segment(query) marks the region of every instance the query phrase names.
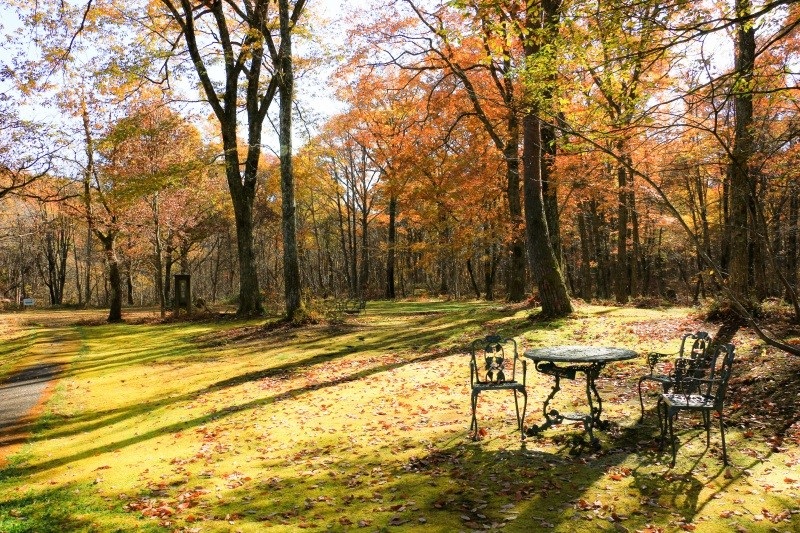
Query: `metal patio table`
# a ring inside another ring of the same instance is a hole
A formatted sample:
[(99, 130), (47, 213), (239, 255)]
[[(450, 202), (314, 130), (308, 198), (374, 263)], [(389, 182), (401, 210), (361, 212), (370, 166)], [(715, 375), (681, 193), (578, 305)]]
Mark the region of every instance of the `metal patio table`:
[[(601, 419), (602, 411), (602, 400), (597, 390), (595, 382), (602, 370), (608, 363), (636, 358), (638, 354), (633, 350), (615, 347), (568, 345), (525, 350), (524, 357), (532, 360), (538, 372), (554, 377), (554, 383), (551, 391), (544, 402), (543, 409), (545, 419), (543, 423), (529, 427), (527, 432), (529, 436), (535, 435), (564, 420), (581, 421), (589, 438), (589, 445), (596, 446), (600, 442), (594, 437), (593, 428), (604, 429), (609, 424)], [(561, 378), (573, 380), (579, 372), (586, 376), (586, 393), (588, 405), (588, 413), (561, 413), (555, 409), (548, 410), (548, 405), (560, 389)], [(579, 438), (581, 447), (585, 443)]]

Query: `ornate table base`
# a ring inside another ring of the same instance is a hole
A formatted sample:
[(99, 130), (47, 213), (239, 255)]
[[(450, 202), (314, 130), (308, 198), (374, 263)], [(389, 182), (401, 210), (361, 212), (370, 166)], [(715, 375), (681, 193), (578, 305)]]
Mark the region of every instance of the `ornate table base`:
[[(624, 349), (574, 346), (564, 346), (527, 351), (524, 356), (533, 360), (537, 370), (543, 374), (552, 376), (554, 380), (552, 388), (543, 405), (544, 420), (541, 424), (530, 426), (525, 434), (533, 436), (565, 420), (582, 422), (585, 432), (588, 436), (588, 442), (579, 436), (574, 439), (571, 453), (577, 453), (586, 447), (594, 449), (599, 448), (599, 440), (594, 435), (594, 428), (606, 429), (609, 422), (602, 420), (602, 400), (594, 383), (607, 363), (613, 361), (629, 359), (636, 356), (634, 351)], [(578, 413), (561, 413), (555, 409), (549, 409), (550, 402), (561, 389), (560, 385), (561, 379), (574, 380), (579, 372), (586, 376), (586, 395), (588, 406), (588, 412)]]

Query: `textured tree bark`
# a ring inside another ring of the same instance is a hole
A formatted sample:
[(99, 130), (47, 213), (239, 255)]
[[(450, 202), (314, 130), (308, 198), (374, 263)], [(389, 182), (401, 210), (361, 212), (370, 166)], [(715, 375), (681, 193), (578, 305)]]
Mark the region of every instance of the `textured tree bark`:
[[(545, 214), (543, 191), (544, 168), (548, 163), (542, 137), (542, 122), (538, 115), (539, 111), (538, 105), (532, 101), (523, 119), (523, 181), (528, 262), (539, 291), (543, 316), (548, 317), (559, 317), (569, 315), (573, 310), (561, 270), (554, 252)], [(541, 43), (536, 41), (543, 28), (549, 31), (543, 32), (552, 38), (553, 27), (552, 23), (558, 19), (561, 4), (560, 0), (542, 2), (543, 10), (539, 10), (533, 1), (528, 1), (526, 11), (526, 26), (530, 33), (524, 44), (526, 58), (533, 59), (542, 51)]]
[[(256, 273), (255, 256), (253, 246), (253, 224), (252, 211), (254, 195), (254, 183), (250, 193), (251, 186), (242, 184), (238, 169), (228, 172), (228, 182), (235, 181), (236, 187), (230, 187), (232, 201), (234, 206), (234, 215), (237, 243), (237, 249), (239, 268), (239, 303), (237, 311), (237, 316), (257, 316), (263, 314), (259, 284)], [(226, 162), (226, 168), (233, 163)]]
[(389, 206), (388, 238), (387, 247), (386, 287), (385, 296), (388, 299), (396, 299), (395, 289), (396, 241), (397, 196), (393, 193), (390, 193)]
[(281, 183), (282, 199), (282, 225), (284, 245), (284, 275), (286, 315), (289, 320), (293, 320), (302, 308), (301, 291), (301, 283), (296, 232), (296, 212), (292, 158), (291, 126), (294, 85), (291, 38), (293, 25), (288, 0), (279, 0), (280, 35), (281, 39), (279, 59), (278, 87), (280, 100), (279, 121)]
[(593, 297), (592, 274), (591, 263), (592, 265), (592, 259), (589, 234), (587, 227), (586, 219), (588, 215), (581, 211), (577, 216), (577, 219), (580, 242), (581, 259), (580, 276), (581, 277), (580, 284), (581, 296), (588, 301)]
[(166, 302), (164, 284), (163, 251), (159, 212), (160, 208), (159, 201), (159, 194), (156, 192), (152, 200), (153, 230), (153, 238), (154, 250), (153, 254), (154, 282), (156, 294), (158, 299), (161, 318), (165, 317), (166, 311)]
[(508, 284), (508, 300), (516, 303), (525, 299), (525, 239), (522, 229), (524, 222), (520, 189), (519, 161), (518, 157), (519, 147), (519, 127), (516, 118), (509, 118), (508, 124), (509, 128), (508, 140), (504, 150), (504, 156), (506, 163), (506, 190), (509, 206), (509, 213), (512, 223), (512, 239), (509, 246), (511, 255), (510, 274)]
[[(617, 242), (617, 255), (614, 276), (614, 288), (616, 301), (620, 304), (627, 303), (630, 292), (629, 274), (630, 270), (628, 248), (627, 249), (629, 215), (627, 197), (627, 173), (625, 168), (621, 163), (617, 168), (617, 181), (618, 189), (617, 193), (618, 203), (617, 231), (618, 235)], [(617, 146), (618, 153), (624, 154), (625, 147), (623, 141), (618, 141)]]
[(369, 243), (369, 230), (368, 226), (369, 220), (369, 209), (364, 207), (361, 211), (360, 221), (361, 229), (361, 261), (359, 275), (359, 283), (357, 293), (358, 298), (363, 298), (369, 284), (369, 268), (370, 264)]
[(480, 299), (480, 290), (477, 284), (475, 276), (471, 258), (468, 258), (466, 262), (466, 266), (470, 281), (471, 288), (475, 294), (476, 299)]
[(92, 240), (92, 236), (94, 231), (93, 222), (91, 198), (91, 182), (95, 168), (94, 163), (94, 148), (89, 116), (85, 101), (82, 97), (81, 102), (82, 119), (86, 144), (87, 166), (84, 173), (83, 182), (84, 195), (83, 199), (86, 211), (86, 217), (87, 227), (85, 248), (86, 262), (86, 267), (84, 285), (84, 305), (89, 306), (91, 302), (91, 285), (92, 253), (93, 249)]
[(497, 264), (497, 249), (495, 245), (492, 245), (484, 251), (484, 279), (485, 297), (488, 302), (494, 300), (494, 286)]
[(545, 317), (559, 317), (569, 315), (573, 310), (563, 277), (551, 245), (544, 213), (541, 179), (542, 150), (539, 119), (531, 111), (523, 119), (524, 142), (523, 147), (523, 156), (526, 226), (526, 234), (528, 242), (528, 258), (532, 274), (539, 290), (542, 312)]
[[(634, 177), (628, 170), (628, 202), (630, 214), (631, 226), (631, 235), (632, 255), (630, 261), (631, 268), (630, 281), (630, 295), (635, 297), (642, 295), (642, 255), (640, 238), (638, 214), (636, 204), (636, 199)], [(630, 156), (628, 160), (630, 163)]]
[[(730, 258), (728, 277), (728, 286), (734, 296), (745, 302), (749, 295), (750, 233), (748, 208), (752, 187), (749, 164), (753, 148), (752, 128), (753, 120), (753, 106), (751, 88), (755, 58), (755, 28), (749, 21), (741, 20), (737, 24), (735, 64), (736, 64), (737, 80), (735, 84), (734, 105), (735, 116), (734, 143), (732, 158), (730, 165), (730, 209), (728, 223), (729, 234)], [(751, 0), (736, 0), (737, 15), (741, 17), (751, 12)]]
[(786, 262), (787, 279), (791, 287), (797, 290), (798, 274), (798, 237), (797, 233), (800, 228), (798, 228), (798, 222), (800, 219), (800, 199), (797, 188), (793, 184), (788, 191), (790, 196), (789, 203), (786, 254), (787, 259)]
[(122, 280), (119, 265), (118, 257), (115, 250), (116, 234), (115, 230), (109, 230), (106, 234), (96, 230), (96, 234), (102, 243), (108, 269), (109, 303), (109, 309), (108, 322), (118, 322), (122, 321)]
[[(557, 150), (557, 140), (555, 127), (549, 123), (541, 123), (541, 130), (543, 149), (542, 178), (542, 185), (545, 216), (547, 223), (554, 254), (559, 265), (563, 270), (563, 252), (560, 231), (559, 209), (557, 193), (558, 189), (556, 182), (552, 178), (551, 168), (555, 161)], [(551, 97), (547, 94), (546, 99)]]

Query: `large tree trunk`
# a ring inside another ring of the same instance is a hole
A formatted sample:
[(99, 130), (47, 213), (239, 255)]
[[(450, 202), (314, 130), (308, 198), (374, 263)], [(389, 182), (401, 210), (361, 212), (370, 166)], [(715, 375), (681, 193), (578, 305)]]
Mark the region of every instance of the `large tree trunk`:
[(74, 267), (75, 277), (75, 281), (76, 293), (78, 296), (78, 305), (82, 307), (84, 305), (83, 298), (83, 291), (81, 281), (81, 277), (80, 264), (78, 258), (78, 244), (73, 232), (72, 241), (72, 251)]
[[(164, 276), (164, 285), (163, 289), (164, 299), (167, 307), (171, 307), (173, 303), (171, 296), (172, 292), (172, 268), (174, 263), (173, 252), (174, 251), (173, 246), (168, 244), (165, 251), (163, 264)], [(189, 272), (188, 268), (180, 270), (187, 275)]]
[(580, 270), (580, 289), (582, 298), (587, 301), (591, 300), (593, 296), (592, 277), (592, 271), (591, 267), (593, 260), (591, 252), (589, 233), (587, 227), (586, 219), (589, 215), (585, 211), (584, 204), (581, 204), (582, 210), (577, 214), (577, 219), (580, 242), (581, 261)]
[(390, 193), (389, 209), (387, 255), (386, 284), (385, 297), (388, 299), (395, 299), (395, 277), (396, 255), (396, 228), (397, 206), (397, 198), (394, 193)]
[[(237, 311), (237, 316), (258, 316), (263, 314), (263, 310), (255, 262), (252, 209), (254, 195), (250, 191), (251, 187), (242, 184), (238, 168), (228, 169), (228, 179), (234, 211), (239, 269), (239, 305)], [(234, 163), (225, 161), (228, 167)], [(230, 186), (233, 180), (234, 185)]]
[(337, 207), (338, 223), (340, 247), (342, 252), (344, 280), (349, 292), (351, 288), (351, 263), (348, 245), (351, 233), (349, 230), (349, 214), (344, 211), (347, 206), (344, 202), (341, 194), (337, 194)]
[(72, 232), (63, 218), (59, 218), (52, 221), (52, 227), (48, 228), (45, 235), (45, 258), (47, 262), (47, 273), (45, 282), (49, 290), (51, 305), (59, 305), (63, 303), (63, 297), (66, 280), (66, 275), (69, 246)]
[[(711, 240), (711, 234), (709, 225), (706, 184), (701, 175), (698, 167), (695, 172), (695, 184), (698, 206), (698, 211), (700, 228), (702, 235), (701, 239), (703, 250), (708, 257), (712, 257)], [(694, 302), (697, 303), (701, 297), (705, 299), (705, 289), (706, 289), (703, 272), (705, 270), (705, 266), (702, 260), (702, 254), (698, 252), (697, 257), (697, 265), (698, 269), (697, 280), (697, 288), (694, 298)]]
[(573, 310), (562, 274), (551, 245), (544, 210), (541, 182), (542, 151), (539, 119), (531, 112), (523, 118), (524, 130), (524, 141), (523, 156), (526, 222), (526, 233), (528, 240), (528, 257), (532, 274), (539, 290), (543, 316), (558, 317), (569, 315)]
[(761, 201), (758, 191), (766, 188), (762, 186), (756, 190), (755, 181), (751, 175), (752, 188), (749, 195), (748, 212), (751, 218), (749, 223), (751, 238), (751, 264), (749, 269), (750, 283), (757, 301), (764, 301), (770, 294), (769, 280), (776, 280), (782, 273), (778, 271), (770, 272), (771, 262), (775, 261), (776, 257), (768, 252), (769, 244), (769, 231), (766, 221), (758, 214), (762, 212)]
[[(730, 260), (728, 276), (728, 286), (734, 297), (745, 303), (749, 298), (750, 233), (748, 208), (750, 195), (753, 190), (749, 167), (751, 155), (754, 149), (751, 129), (753, 122), (753, 107), (751, 87), (755, 57), (755, 29), (750, 21), (740, 20), (737, 25), (735, 62), (737, 78), (734, 87), (740, 88), (734, 95), (735, 124), (733, 153), (730, 165), (730, 210), (728, 223), (729, 233)], [(751, 0), (736, 0), (736, 13), (741, 17), (751, 13)]]
[(358, 290), (356, 295), (360, 298), (364, 298), (369, 284), (369, 269), (370, 263), (368, 222), (369, 218), (369, 209), (365, 206), (362, 210), (360, 219), (361, 231), (361, 259)]
[[(617, 303), (622, 304), (627, 303), (630, 292), (629, 275), (629, 258), (627, 246), (628, 224), (629, 212), (628, 214), (627, 192), (627, 172), (624, 166), (620, 164), (617, 169), (618, 192), (617, 190), (618, 206), (617, 229), (618, 236), (617, 243), (617, 255), (614, 279), (614, 283), (615, 295)], [(624, 154), (624, 145), (621, 140), (617, 146), (618, 153)]]
[[(631, 224), (631, 238), (632, 250), (630, 284), (630, 294), (635, 297), (642, 295), (642, 266), (643, 256), (641, 246), (638, 215), (636, 205), (636, 199), (634, 177), (629, 171), (627, 173), (629, 177), (628, 182), (628, 201)], [(628, 158), (629, 163), (631, 158)]]
[(496, 245), (493, 244), (488, 246), (484, 252), (484, 259), (483, 263), (484, 273), (484, 283), (485, 297), (488, 302), (494, 300), (494, 287), (497, 264), (497, 256)]
[(112, 323), (122, 321), (122, 279), (120, 270), (118, 257), (115, 250), (116, 234), (115, 230), (110, 230), (106, 234), (96, 230), (96, 234), (102, 243), (108, 269), (108, 284), (109, 290), (108, 301), (109, 309), (108, 322)]
[(512, 223), (510, 249), (510, 272), (508, 284), (508, 300), (512, 302), (518, 302), (525, 299), (525, 242), (524, 235), (519, 230), (523, 224), (522, 200), (520, 194), (519, 153), (519, 127), (516, 118), (509, 118), (509, 126), (508, 141), (504, 150), (504, 157), (506, 164), (506, 190), (509, 206), (509, 212)]
[[(542, 186), (544, 206), (544, 210), (553, 251), (559, 265), (563, 270), (563, 252), (560, 231), (559, 209), (557, 193), (558, 189), (557, 184), (553, 179), (551, 167), (555, 162), (557, 150), (556, 128), (550, 123), (542, 122), (540, 126), (543, 146), (542, 181)], [(548, 93), (546, 99), (551, 98)]]
[[(797, 292), (798, 270), (798, 229), (798, 222), (800, 219), (800, 197), (796, 185), (792, 184), (789, 188), (789, 206), (786, 251), (786, 275), (788, 283), (793, 290)], [(789, 299), (789, 291), (787, 290), (784, 298)]]
[[(539, 291), (543, 315), (547, 317), (559, 317), (569, 315), (573, 310), (559, 264), (554, 251), (545, 215), (543, 192), (543, 169), (548, 163), (543, 143), (542, 132), (542, 122), (538, 115), (540, 107), (532, 102), (523, 119), (523, 163), (525, 214), (528, 259), (533, 276)], [(533, 2), (527, 3), (526, 25), (530, 33), (524, 44), (526, 58), (532, 59), (543, 50), (542, 43), (538, 41), (544, 32), (546, 41), (553, 38), (554, 24), (557, 20), (561, 4), (560, 0), (545, 1), (541, 12)]]
[(85, 255), (86, 253), (86, 268), (84, 286), (85, 293), (84, 298), (84, 303), (87, 307), (91, 302), (91, 278), (92, 256), (92, 237), (94, 229), (93, 225), (94, 223), (92, 211), (91, 194), (91, 181), (94, 175), (94, 152), (93, 139), (90, 120), (85, 100), (82, 97), (81, 102), (82, 121), (85, 136), (87, 163), (83, 180), (84, 195), (83, 199), (86, 212), (87, 229)]
[(155, 193), (152, 202), (153, 226), (153, 237), (154, 253), (153, 257), (154, 277), (154, 283), (160, 311), (160, 316), (164, 319), (166, 312), (165, 290), (164, 287), (162, 241), (160, 232), (159, 201), (159, 194)]
[(292, 102), (294, 94), (294, 86), (291, 39), (293, 25), (291, 20), (288, 0), (278, 0), (281, 40), (279, 58), (278, 86), (280, 101), (279, 117), (280, 157), (282, 204), (282, 223), (284, 250), (284, 283), (286, 306), (286, 315), (289, 320), (294, 319), (302, 308), (299, 256), (296, 234), (296, 212), (292, 158)]

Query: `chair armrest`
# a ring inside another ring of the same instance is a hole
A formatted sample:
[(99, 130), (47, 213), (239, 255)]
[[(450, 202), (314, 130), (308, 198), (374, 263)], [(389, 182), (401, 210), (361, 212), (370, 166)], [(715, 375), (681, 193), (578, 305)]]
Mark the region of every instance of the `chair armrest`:
[(671, 358), (679, 354), (679, 352), (666, 353), (660, 352), (649, 352), (646, 356), (647, 366), (649, 367), (651, 375), (655, 370), (655, 368), (658, 363), (662, 362), (662, 360), (667, 358)]

